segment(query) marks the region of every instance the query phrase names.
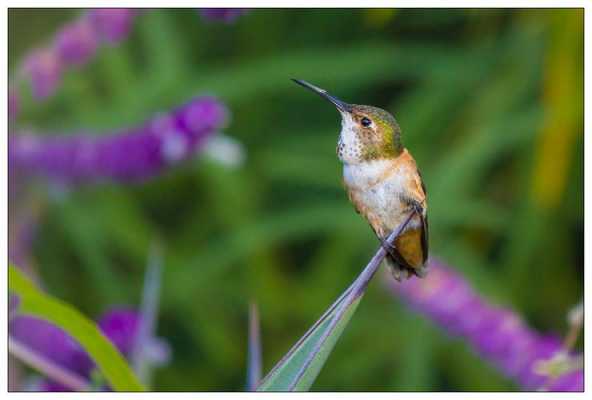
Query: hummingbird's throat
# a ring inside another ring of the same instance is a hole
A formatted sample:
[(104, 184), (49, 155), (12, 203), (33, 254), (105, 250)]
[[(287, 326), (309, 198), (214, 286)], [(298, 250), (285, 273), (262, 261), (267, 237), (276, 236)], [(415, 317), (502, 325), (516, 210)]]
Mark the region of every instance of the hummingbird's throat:
[(339, 137), (337, 148), (337, 153), (338, 157), (343, 163), (352, 164), (356, 164), (363, 161), (363, 145), (356, 130), (356, 126), (351, 115), (349, 113), (341, 112), (342, 118), (342, 128)]

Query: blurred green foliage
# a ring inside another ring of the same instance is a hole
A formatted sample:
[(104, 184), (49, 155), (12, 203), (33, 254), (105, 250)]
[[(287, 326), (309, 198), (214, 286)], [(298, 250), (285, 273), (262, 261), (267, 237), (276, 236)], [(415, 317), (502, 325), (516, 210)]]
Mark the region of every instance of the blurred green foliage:
[[(583, 10), (566, 10), (444, 10), (281, 10), (255, 9), (232, 25), (203, 22), (194, 10), (153, 10), (138, 17), (131, 38), (118, 48), (103, 48), (92, 64), (67, 76), (63, 87), (49, 103), (36, 104), (25, 98), (21, 120), (39, 130), (68, 132), (89, 128), (98, 132), (139, 123), (158, 110), (165, 110), (205, 91), (216, 94), (229, 105), (234, 118), (226, 132), (243, 143), (248, 156), (244, 166), (233, 169), (199, 157), (146, 183), (127, 186), (112, 184), (76, 188), (58, 197), (39, 187), (35, 192), (45, 203), (34, 244), (34, 264), (47, 290), (93, 317), (114, 304), (138, 305), (149, 246), (158, 237), (166, 251), (158, 333), (172, 344), (172, 364), (156, 371), (154, 390), (243, 390), (245, 377), (248, 302), (252, 299), (261, 307), (264, 371), (268, 371), (354, 278), (378, 246), (372, 232), (350, 206), (341, 186), (341, 167), (334, 153), (339, 124), (336, 110), (290, 82), (291, 76), (311, 81), (349, 102), (382, 106), (395, 114), (403, 130), (403, 141), (416, 158), (428, 187), (432, 252), (460, 270), (485, 297), (516, 310), (536, 329), (564, 334), (566, 311), (583, 296)], [(375, 281), (312, 389), (319, 390), (512, 390), (517, 387), (476, 356), (468, 347), (395, 301)], [(9, 12), (9, 55), (12, 70), (27, 51), (49, 38), (61, 23), (77, 14), (72, 10), (13, 10)]]

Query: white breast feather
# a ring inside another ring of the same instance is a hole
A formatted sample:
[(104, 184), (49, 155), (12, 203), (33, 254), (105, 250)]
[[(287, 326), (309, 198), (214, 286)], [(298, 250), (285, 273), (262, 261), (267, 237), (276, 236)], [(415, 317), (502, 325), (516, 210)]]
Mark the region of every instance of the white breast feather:
[[(392, 161), (388, 160), (375, 160), (357, 164), (344, 164), (344, 182), (358, 193), (358, 198), (367, 208), (371, 210), (391, 229), (395, 228), (404, 220), (403, 207), (407, 206), (400, 201), (400, 195), (405, 193), (405, 188), (407, 183), (408, 175), (401, 166), (396, 170), (391, 172), (388, 177), (380, 182), (376, 182), (382, 177), (385, 176), (385, 172), (388, 168), (392, 168)], [(419, 225), (418, 219), (413, 219), (407, 228), (415, 227)]]

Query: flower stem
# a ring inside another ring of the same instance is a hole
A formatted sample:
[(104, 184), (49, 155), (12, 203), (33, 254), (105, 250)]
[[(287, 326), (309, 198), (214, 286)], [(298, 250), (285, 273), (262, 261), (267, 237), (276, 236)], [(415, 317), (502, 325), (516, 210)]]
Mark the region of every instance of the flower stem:
[(249, 308), (249, 327), (248, 350), (248, 362), (247, 385), (247, 391), (255, 391), (261, 380), (262, 360), (260, 329), (259, 316), (257, 305), (253, 302), (251, 302)]
[(143, 290), (138, 331), (135, 338), (131, 353), (131, 363), (134, 370), (142, 383), (149, 386), (151, 375), (150, 360), (147, 359), (147, 346), (155, 335), (160, 290), (162, 277), (163, 258), (161, 245), (156, 241), (152, 245), (149, 256), (147, 269), (145, 275), (144, 286)]

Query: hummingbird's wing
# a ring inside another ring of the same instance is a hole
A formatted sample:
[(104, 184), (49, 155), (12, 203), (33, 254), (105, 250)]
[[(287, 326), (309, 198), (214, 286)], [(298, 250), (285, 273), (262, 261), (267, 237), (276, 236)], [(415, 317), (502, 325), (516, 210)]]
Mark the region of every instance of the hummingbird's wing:
[[(422, 223), (423, 228), (421, 234), (421, 242), (423, 257), (423, 261), (424, 265), (427, 261), (429, 248), (429, 228), (427, 210), (423, 210), (423, 213), (420, 215)], [(426, 200), (427, 198), (427, 190), (425, 185), (424, 180), (418, 167), (417, 169), (418, 175), (420, 179), (421, 187)]]
[[(425, 274), (425, 267), (428, 257), (428, 250), (429, 246), (428, 241), (429, 233), (426, 198), (427, 198), (425, 185), (419, 171), (415, 165), (415, 190), (409, 191), (410, 197), (404, 197), (404, 200), (416, 214), (413, 218), (418, 223), (416, 227), (408, 229), (395, 240), (395, 247), (388, 258), (394, 268), (404, 269), (421, 277)], [(393, 269), (396, 279), (398, 274), (396, 269)]]
[(429, 229), (427, 212), (426, 211), (425, 215), (421, 216), (423, 227), (421, 234), (421, 240), (423, 257), (423, 261), (424, 265), (427, 262), (429, 245), (428, 234), (429, 236)]
[(396, 238), (393, 246), (388, 249), (387, 263), (390, 267), (395, 279), (399, 280), (403, 277), (408, 277), (412, 274), (422, 277), (425, 276), (425, 266), (427, 259), (428, 238), (427, 231), (427, 216), (424, 211), (422, 214), (417, 214), (412, 218), (416, 221), (420, 222), (417, 226), (407, 230)]

